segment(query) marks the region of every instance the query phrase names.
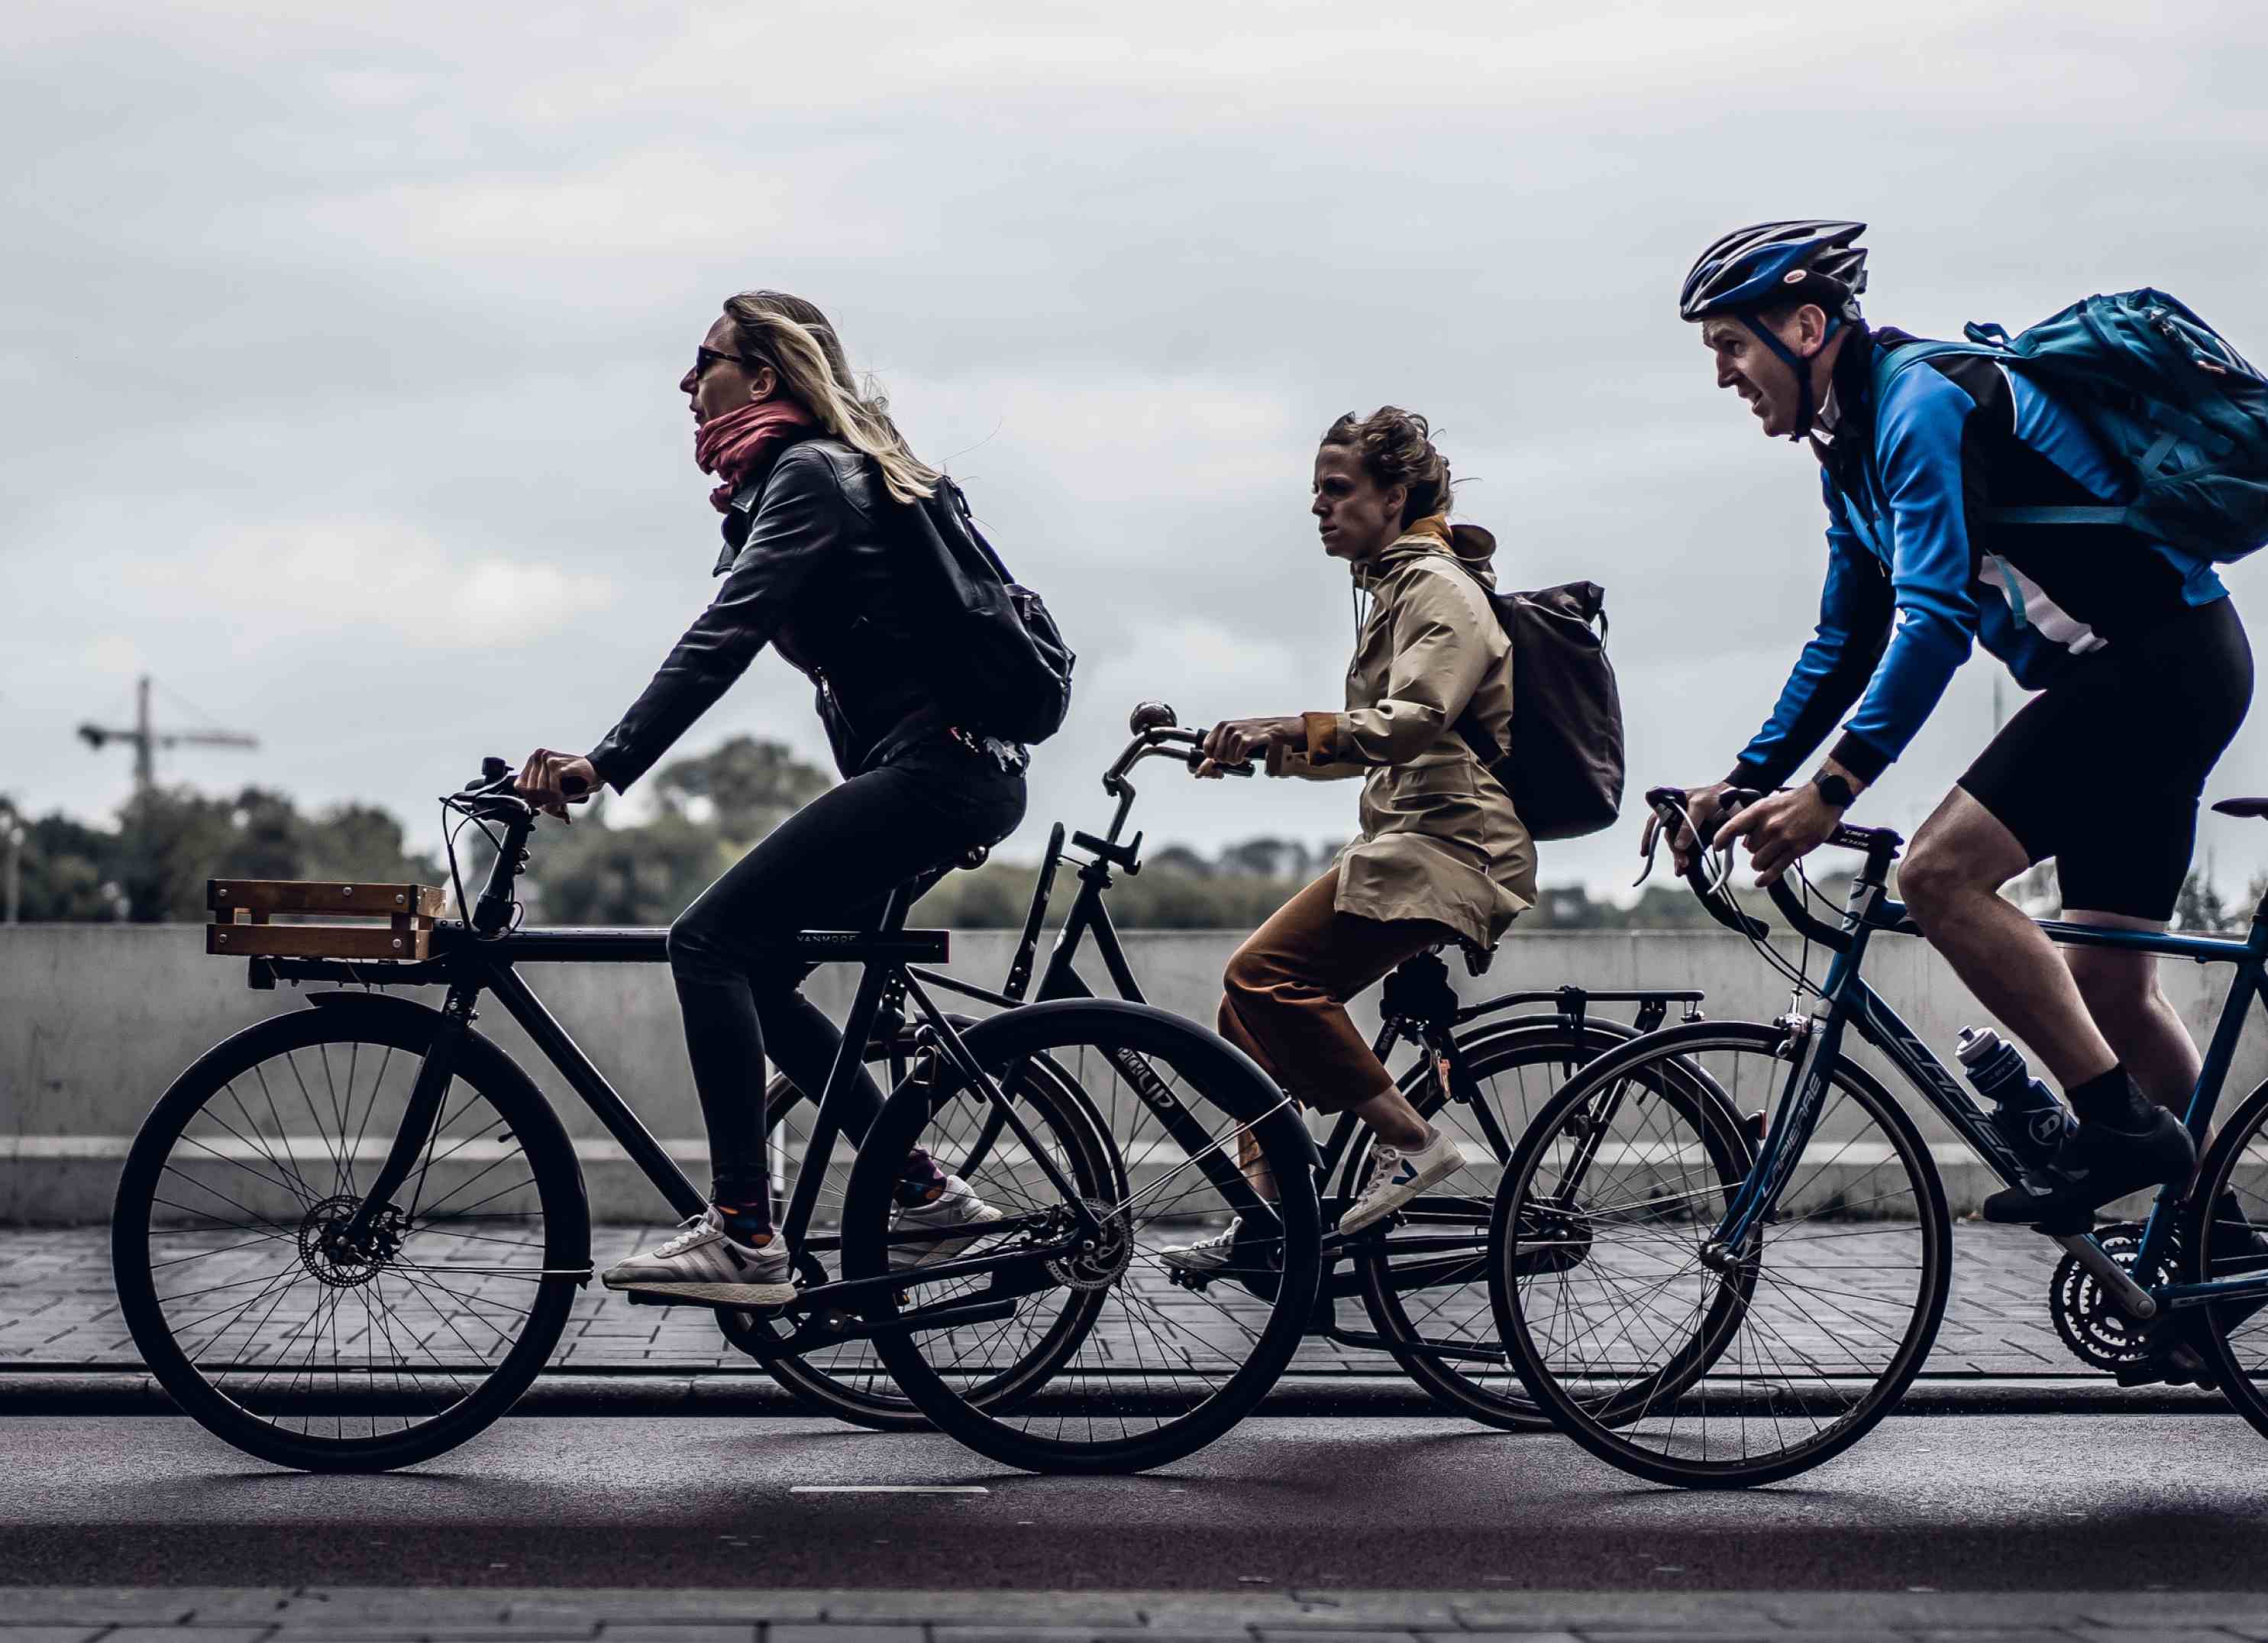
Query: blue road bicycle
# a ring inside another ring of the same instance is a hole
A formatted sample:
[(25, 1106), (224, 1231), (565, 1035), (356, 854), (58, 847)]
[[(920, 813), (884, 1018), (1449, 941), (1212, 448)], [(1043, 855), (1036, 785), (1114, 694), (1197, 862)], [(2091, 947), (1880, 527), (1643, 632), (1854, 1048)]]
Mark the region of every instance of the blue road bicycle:
[[(1951, 1264), (1951, 1224), (1940, 1174), (1919, 1131), (1881, 1082), (1845, 1051), (1849, 1034), (1873, 1048), (2003, 1183), (2016, 1183), (2020, 1167), (1984, 1110), (1860, 975), (1874, 936), (1917, 931), (1886, 885), (1904, 841), (1894, 830), (1841, 826), (1828, 842), (1863, 858), (1837, 921), (1815, 915), (1808, 882), (1773, 885), (1770, 898), (1807, 947), (1793, 963), (1765, 944), (1771, 927), (1737, 905), (1701, 853), (1688, 878), (1713, 917), (1746, 936), (1790, 978), (1793, 1007), (1771, 1023), (1716, 1021), (1667, 1027), (1608, 1051), (1568, 1083), (1524, 1133), (1495, 1199), (1491, 1255), (1491, 1302), (1510, 1361), (1536, 1402), (1590, 1453), (1645, 1479), (1694, 1488), (1750, 1487), (1789, 1477), (1842, 1453), (1891, 1411), (1929, 1354), (1946, 1306)], [(2067, 1255), (2050, 1298), (2068, 1342), (2102, 1367), (2132, 1367), (2186, 1348), (2257, 1429), (2268, 1435), (2268, 1083), (2256, 1088), (2206, 1146), (2247, 1012), (2268, 986), (2268, 898), (2242, 940), (2042, 921), (2052, 940), (2230, 965), (2235, 974), (2185, 1117), (2204, 1156), (2194, 1183), (2158, 1192), (2144, 1219), (2059, 1237)], [(1657, 788), (1647, 801), (1667, 830), (1683, 820), (1684, 794)], [(1734, 1179), (1712, 1163), (1731, 1141), (1732, 1130), (1754, 1161)], [(2268, 817), (2268, 798), (2218, 803), (2222, 814)], [(1812, 946), (1831, 956), (1822, 983), (1807, 976)]]

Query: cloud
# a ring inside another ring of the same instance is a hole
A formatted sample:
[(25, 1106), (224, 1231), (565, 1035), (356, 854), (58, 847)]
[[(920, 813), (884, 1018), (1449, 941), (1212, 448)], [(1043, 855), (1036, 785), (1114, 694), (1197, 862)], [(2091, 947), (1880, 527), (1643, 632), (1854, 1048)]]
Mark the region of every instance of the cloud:
[[(2161, 283), (2268, 354), (2257, 284), (2268, 231), (2231, 205), (2267, 185), (2268, 13), (2223, 5), (2161, 16), (2098, 0), (2040, 13), (2010, 0), (1825, 8), (1697, 4), (1158, 4), (1138, 10), (905, 0), (734, 10), (674, 4), (310, 8), (294, 0), (38, 0), (0, 11), (0, 218), (10, 247), (0, 353), (0, 572), (19, 623), (0, 656), (0, 781), (32, 808), (109, 809), (127, 771), (71, 740), (77, 718), (123, 711), (137, 670), (264, 740), (259, 755), (179, 755), (170, 774), (382, 799), (415, 821), (483, 754), (597, 738), (709, 595), (714, 530), (674, 381), (722, 294), (754, 284), (807, 291), (887, 383), (917, 450), (952, 464), (1017, 572), (1045, 593), (1084, 658), (1071, 725), (1041, 753), (1024, 850), (1059, 815), (1090, 826), (1132, 701), (1164, 695), (1191, 720), (1333, 704), (1349, 642), (1344, 571), (1319, 556), (1305, 508), (1313, 438), (1335, 415), (1392, 401), (1431, 415), (1513, 583), (1604, 582), (1631, 723), (1634, 783), (1714, 776), (1756, 726), (1815, 616), (1822, 551), (1816, 485), (1802, 452), (1766, 444), (1714, 389), (1669, 297), (1692, 252), (1730, 223), (1815, 209), (1869, 219), (1878, 317), (1940, 335), (1976, 317), (2022, 324), (2089, 290)], [(1189, 784), (1168, 770), (1145, 783), (1138, 825), (1210, 844), (1259, 831), (1344, 836), (1353, 807), (1344, 785)], [(1992, 727), (1991, 664), (1979, 661), (1867, 807), (1887, 822), (1926, 813)], [(804, 683), (767, 659), (694, 731), (689, 748), (745, 730), (822, 755)], [(1631, 842), (1620, 835), (1546, 850), (1546, 879), (1624, 880)], [(2268, 767), (2268, 718), (2242, 733), (2215, 788), (2254, 786)]]

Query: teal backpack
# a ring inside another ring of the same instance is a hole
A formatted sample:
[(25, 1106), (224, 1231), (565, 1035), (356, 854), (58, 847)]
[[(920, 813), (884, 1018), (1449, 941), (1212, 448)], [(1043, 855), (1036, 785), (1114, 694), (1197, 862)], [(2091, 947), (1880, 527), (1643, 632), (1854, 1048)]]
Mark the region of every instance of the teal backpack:
[(1972, 323), (1964, 328), (1970, 343), (1923, 342), (1881, 351), (1874, 366), (1876, 403), (1897, 372), (1930, 357), (1955, 354), (1996, 358), (2027, 375), (2082, 419), (2112, 460), (2132, 473), (2136, 492), (2125, 505), (2000, 508), (1984, 517), (2005, 524), (2120, 524), (2185, 553), (2223, 564), (2241, 559), (2268, 542), (2268, 380), (2187, 306), (2160, 291), (2147, 289), (2088, 298), (2012, 338), (1997, 324)]

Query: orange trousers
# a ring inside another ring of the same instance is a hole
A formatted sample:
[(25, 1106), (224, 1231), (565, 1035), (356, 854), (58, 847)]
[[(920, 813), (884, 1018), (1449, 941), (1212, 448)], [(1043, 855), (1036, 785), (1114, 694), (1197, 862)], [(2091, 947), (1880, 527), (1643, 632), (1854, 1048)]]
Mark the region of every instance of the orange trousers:
[(1340, 912), (1334, 906), (1339, 874), (1336, 866), (1287, 902), (1241, 945), (1226, 967), (1218, 1027), (1222, 1035), (1260, 1064), (1289, 1094), (1318, 1111), (1335, 1114), (1390, 1089), (1394, 1080), (1346, 1012), (1345, 1004), (1411, 956), (1456, 937), (1451, 928), (1427, 919), (1381, 920)]

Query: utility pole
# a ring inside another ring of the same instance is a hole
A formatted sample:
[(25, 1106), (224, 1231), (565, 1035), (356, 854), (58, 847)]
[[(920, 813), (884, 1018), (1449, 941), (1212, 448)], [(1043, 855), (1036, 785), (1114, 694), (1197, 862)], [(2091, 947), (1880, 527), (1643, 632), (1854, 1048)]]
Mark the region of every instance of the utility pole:
[(112, 740), (129, 741), (135, 748), (135, 782), (137, 795), (148, 792), (154, 785), (154, 754), (157, 749), (187, 746), (222, 746), (255, 749), (260, 744), (255, 737), (241, 733), (214, 730), (159, 733), (153, 728), (151, 710), (151, 677), (145, 674), (137, 679), (136, 725), (131, 728), (104, 727), (92, 723), (82, 723), (76, 733), (92, 748), (100, 749)]
[(0, 880), (0, 924), (13, 925), (18, 923), (20, 899), (20, 868), (21, 851), (27, 836), (20, 818), (9, 805), (0, 802), (0, 848), (5, 851), (4, 879)]

